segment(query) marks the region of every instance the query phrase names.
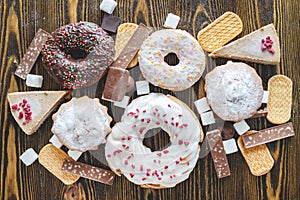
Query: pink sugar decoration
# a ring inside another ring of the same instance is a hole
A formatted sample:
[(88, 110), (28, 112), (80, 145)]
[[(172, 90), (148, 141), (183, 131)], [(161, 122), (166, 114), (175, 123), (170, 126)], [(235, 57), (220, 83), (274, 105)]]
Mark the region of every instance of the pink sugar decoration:
[(168, 169), (168, 168), (167, 164), (165, 167), (164, 165), (164, 169)]
[(183, 143), (182, 139), (181, 141), (180, 139), (178, 142), (179, 145), (182, 145)]
[(137, 107), (136, 111), (139, 112), (139, 109)]
[(161, 173), (160, 173), (163, 177), (164, 174), (161, 170)]
[(125, 160), (124, 163), (126, 165), (128, 165), (128, 160)]
[(166, 120), (165, 119), (164, 123), (168, 124), (168, 121)]
[(127, 160), (131, 159), (131, 156), (129, 156), (128, 155)]
[(111, 156), (111, 154), (107, 154), (107, 157), (110, 158)]
[(139, 133), (142, 134), (143, 132), (146, 128), (147, 127), (142, 127), (141, 129), (140, 127)]
[(144, 122), (146, 120), (143, 118), (142, 117), (141, 122)]
[(178, 117), (182, 117), (184, 115), (180, 114), (179, 113)]
[(140, 165), (140, 171), (143, 171), (143, 165)]
[(160, 125), (160, 122), (158, 121), (157, 120), (156, 125)]
[(273, 49), (268, 49), (268, 52), (274, 54), (275, 52), (275, 50)]
[(143, 177), (145, 178), (142, 178), (142, 181), (144, 181), (148, 178)]
[(132, 173), (130, 173), (131, 178), (135, 177), (134, 176), (134, 174)]
[(136, 128), (136, 125), (133, 125), (132, 128)]
[(137, 119), (139, 116), (137, 115), (133, 116)]
[(135, 169), (135, 165), (132, 164), (131, 166), (134, 170)]
[(127, 138), (123, 137), (120, 139), (124, 141), (124, 140)]
[(158, 162), (154, 159), (154, 161), (153, 159), (154, 163)]
[(147, 119), (147, 123), (150, 123), (151, 120), (149, 119)]
[(171, 105), (169, 103), (168, 106), (169, 107), (171, 108)]
[(164, 114), (163, 117), (166, 117), (166, 114)]
[(183, 159), (181, 156), (180, 158), (179, 158), (181, 162)]
[(14, 110), (17, 110), (18, 109), (18, 105), (16, 104), (15, 104), (10, 107)]
[(175, 136), (178, 137), (180, 135), (176, 133)]
[(171, 125), (174, 126), (175, 125), (174, 122), (171, 122)]
[(170, 152), (168, 150), (164, 150), (163, 153), (166, 154)]
[(162, 180), (162, 178), (160, 177), (158, 177), (158, 180)]
[(261, 48), (262, 51), (266, 50), (268, 48), (264, 45), (262, 45)]
[(189, 144), (189, 142), (184, 142), (185, 146), (188, 146)]
[(158, 153), (156, 154), (160, 157), (162, 154), (163, 153)]
[(171, 174), (170, 176), (171, 180), (173, 177)]
[(131, 140), (132, 136), (128, 136), (127, 139), (130, 140)]
[(179, 161), (175, 161), (176, 164), (179, 164), (181, 162)]
[(152, 170), (149, 168), (147, 168), (147, 172), (150, 172)]
[(174, 118), (174, 117), (172, 117), (171, 119), (173, 122)]
[(146, 113), (146, 110), (141, 111), (144, 113)]
[(134, 112), (130, 112), (126, 115), (128, 116), (131, 115), (135, 115), (135, 113)]
[(25, 104), (27, 103), (27, 100), (25, 99), (24, 98), (22, 102)]
[(146, 176), (150, 176), (150, 173), (146, 173)]
[(125, 144), (121, 144), (123, 145), (121, 146), (125, 148), (127, 146)]

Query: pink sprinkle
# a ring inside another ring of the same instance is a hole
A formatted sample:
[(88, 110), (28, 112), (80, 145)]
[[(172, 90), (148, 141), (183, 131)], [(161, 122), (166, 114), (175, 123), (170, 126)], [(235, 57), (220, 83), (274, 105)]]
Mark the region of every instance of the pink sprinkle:
[(270, 36), (268, 36), (265, 38), (269, 40), (270, 38)]
[(128, 150), (129, 148), (129, 146), (128, 146), (124, 149)]
[(31, 108), (32, 107), (28, 104), (27, 103), (27, 108)]
[(15, 104), (10, 107), (14, 110), (17, 110), (18, 109), (18, 105), (16, 104)]
[(107, 154), (107, 157), (110, 158), (111, 156), (111, 154)]
[(140, 127), (139, 133), (142, 134), (143, 132), (146, 128), (147, 127), (142, 127), (141, 129)]
[(24, 125), (26, 125), (26, 122), (21, 123)]
[(135, 169), (135, 165), (132, 164), (131, 166), (134, 170)]
[(164, 165), (164, 169), (168, 169), (168, 168), (167, 164), (165, 167)]
[(146, 173), (146, 176), (150, 176), (150, 173)]
[(178, 164), (181, 162), (179, 161), (174, 162), (177, 164)]
[(132, 128), (136, 128), (136, 125), (133, 125)]
[(144, 113), (146, 113), (146, 110), (141, 111)]
[(175, 124), (177, 128), (179, 124), (179, 123), (180, 122), (176, 122)]
[(147, 172), (150, 172), (152, 170), (149, 168), (148, 167)]
[(156, 125), (160, 125), (160, 122), (158, 121), (157, 120)]
[(145, 178), (142, 178), (142, 181), (144, 181), (148, 178), (143, 177)]
[(156, 112), (153, 112), (153, 115), (156, 115)]
[(131, 140), (132, 136), (128, 136), (128, 138), (126, 139)]
[(184, 115), (180, 114), (179, 113), (178, 117), (182, 117)]
[(140, 171), (143, 171), (143, 165), (140, 165)]
[(136, 111), (139, 112), (139, 109), (137, 107)]
[(150, 123), (151, 120), (149, 119), (147, 119), (147, 123)]
[(23, 103), (26, 104), (27, 102), (27, 100), (25, 99), (23, 99)]
[(168, 124), (168, 121), (166, 120), (165, 119), (164, 123)]
[(189, 144), (189, 142), (184, 142), (185, 146), (188, 146)]
[(167, 115), (165, 114), (162, 116), (165, 117)]
[(128, 155), (127, 160), (131, 159), (131, 156), (129, 156)]
[(174, 118), (174, 117), (172, 117), (171, 119), (173, 122)]
[(153, 159), (154, 163), (158, 162), (154, 159), (154, 161)]
[(180, 161), (183, 161), (183, 159), (184, 158), (180, 157)]
[(135, 113), (134, 112), (130, 112), (126, 115), (128, 116), (131, 115), (135, 115)]
[(173, 177), (171, 174), (170, 176), (171, 180)]
[(183, 143), (182, 139), (181, 141), (180, 139), (178, 142), (179, 145), (182, 145)]
[(128, 161), (126, 159), (124, 162), (125, 165), (128, 165)]
[(164, 174), (162, 171), (161, 173), (162, 177)]
[(170, 152), (168, 150), (164, 150), (163, 153), (166, 154)]
[(158, 112), (158, 110), (159, 109), (155, 108), (155, 111)]
[(122, 136), (121, 140), (125, 140), (127, 138), (123, 137)]
[(169, 103), (168, 106), (169, 107), (171, 108), (171, 105)]
[(261, 42), (264, 43), (265, 43), (265, 39), (262, 39)]
[(21, 119), (24, 117), (24, 116), (23, 112), (20, 112), (18, 118)]
[(266, 50), (268, 48), (264, 45), (262, 45), (261, 48), (262, 51)]
[(131, 178), (135, 177), (134, 176), (134, 174), (132, 173), (130, 173)]
[(175, 136), (178, 137), (179, 136), (176, 132)]
[(127, 146), (124, 144), (121, 145), (125, 148)]
[(188, 161), (187, 163), (188, 167), (190, 163)]
[(137, 118), (140, 116), (136, 115), (133, 117)]
[(160, 177), (158, 177), (158, 180), (162, 180), (162, 178)]
[(274, 54), (275, 52), (275, 50), (273, 49), (268, 49), (268, 52)]
[(157, 153), (158, 156), (161, 156), (163, 154), (161, 153)]
[(171, 122), (171, 125), (174, 126), (175, 125), (174, 122)]
[(145, 119), (143, 118), (142, 117), (141, 122), (144, 122)]

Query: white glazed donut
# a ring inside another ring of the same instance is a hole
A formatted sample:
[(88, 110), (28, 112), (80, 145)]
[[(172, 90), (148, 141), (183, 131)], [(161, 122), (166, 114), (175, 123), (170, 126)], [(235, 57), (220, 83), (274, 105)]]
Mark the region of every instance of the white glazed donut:
[[(121, 122), (116, 124), (107, 138), (107, 142), (105, 148), (105, 156), (110, 167), (116, 174), (122, 174), (133, 183), (147, 187), (155, 188), (172, 187), (188, 178), (190, 173), (195, 166), (198, 159), (199, 149), (199, 143), (203, 137), (203, 132), (198, 120), (193, 112), (188, 107), (188, 106), (174, 97), (155, 93), (150, 93), (149, 95), (143, 96), (136, 99), (126, 108), (122, 117)], [(169, 134), (171, 145), (163, 150), (153, 152), (147, 147), (143, 146), (143, 140), (147, 131), (159, 127)]]
[[(139, 52), (139, 64), (142, 74), (148, 81), (154, 85), (165, 89), (169, 89), (175, 91), (180, 91), (189, 88), (199, 80), (205, 68), (206, 61), (204, 52), (196, 39), (186, 31), (180, 30), (164, 29), (166, 30), (160, 30), (155, 32), (145, 40)], [(170, 53), (175, 53), (179, 59), (179, 63), (175, 66), (171, 66), (164, 61), (164, 57)]]

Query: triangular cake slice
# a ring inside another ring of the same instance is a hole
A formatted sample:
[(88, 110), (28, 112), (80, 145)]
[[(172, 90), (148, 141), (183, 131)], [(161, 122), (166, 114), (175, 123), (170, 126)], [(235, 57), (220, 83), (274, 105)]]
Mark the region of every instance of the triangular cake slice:
[(31, 92), (21, 92), (9, 93), (7, 98), (10, 105), (11, 112), (18, 124), (26, 134), (30, 135), (37, 131), (40, 126), (54, 109), (58, 104), (68, 93), (67, 91), (33, 91)]
[[(246, 61), (254, 62), (258, 63), (275, 65), (280, 62), (280, 52), (279, 39), (273, 24), (269, 24), (249, 34), (218, 49), (212, 52), (209, 56), (213, 58), (220, 57), (232, 59), (236, 59)], [(272, 41), (271, 47), (264, 46), (266, 40)], [(271, 39), (266, 39), (269, 37)]]

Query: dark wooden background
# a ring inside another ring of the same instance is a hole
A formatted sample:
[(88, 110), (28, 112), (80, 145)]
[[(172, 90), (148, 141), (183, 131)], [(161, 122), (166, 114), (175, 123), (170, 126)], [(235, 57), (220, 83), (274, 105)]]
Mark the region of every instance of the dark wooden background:
[[(10, 114), (6, 97), (9, 92), (39, 90), (25, 87), (25, 82), (12, 74), (39, 27), (50, 32), (63, 25), (83, 20), (101, 24), (103, 14), (99, 8), (101, 0), (0, 0), (0, 107), (1, 111), (0, 120), (1, 141), (0, 146), (0, 199), (31, 199), (35, 200), (70, 199), (186, 199), (300, 199), (300, 166), (299, 107), (300, 74), (299, 63), (300, 50), (299, 39), (300, 25), (299, 0), (173, 0), (118, 0), (118, 5), (114, 13), (121, 18), (123, 22), (144, 23), (149, 26), (161, 28), (167, 14), (171, 12), (181, 17), (179, 28), (186, 30), (195, 36), (199, 30), (215, 19), (226, 11), (233, 11), (240, 16), (244, 24), (244, 29), (239, 37), (270, 23), (274, 23), (279, 35), (282, 53), (280, 66), (268, 66), (248, 63), (256, 68), (263, 80), (265, 88), (268, 79), (273, 75), (280, 73), (288, 76), (294, 81), (293, 92), (292, 120), (297, 136), (269, 144), (267, 144), (275, 161), (274, 167), (270, 173), (260, 177), (256, 177), (251, 174), (240, 152), (228, 156), (232, 175), (218, 181), (214, 168), (212, 160), (210, 155), (200, 159), (197, 164), (189, 179), (173, 188), (160, 190), (144, 189), (131, 183), (125, 177), (116, 177), (113, 187), (81, 178), (76, 184), (69, 186), (64, 185), (37, 162), (27, 168), (18, 158), (26, 149), (32, 147), (38, 152), (48, 141), (52, 134), (50, 130), (52, 123), (51, 117), (47, 119), (38, 132), (31, 136), (25, 135), (18, 126)], [(199, 82), (192, 88), (186, 91), (172, 94), (186, 102), (194, 109), (192, 102), (203, 95), (203, 82)], [(31, 73), (44, 75), (43, 90), (57, 90), (61, 88), (52, 81), (43, 67), (39, 58)], [(104, 79), (98, 85), (74, 92), (75, 96), (86, 94), (92, 97), (100, 97), (103, 87)], [(271, 126), (265, 119), (247, 120), (253, 129), (259, 129)], [(89, 153), (84, 153), (79, 161), (100, 166), (103, 165)], [(110, 114), (118, 121), (123, 109), (115, 108), (109, 103), (101, 101), (110, 108)], [(208, 72), (216, 65), (225, 63), (226, 59), (208, 60)], [(147, 142), (158, 148), (165, 142), (157, 136)], [(151, 91), (173, 93), (151, 86)], [(136, 68), (131, 71), (137, 78), (141, 79)], [(136, 93), (130, 97), (134, 98)]]

